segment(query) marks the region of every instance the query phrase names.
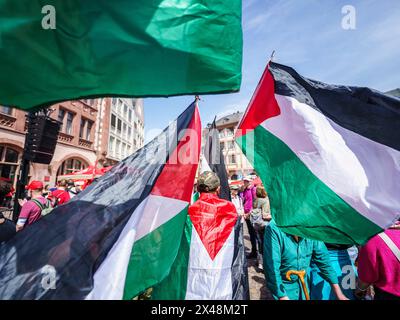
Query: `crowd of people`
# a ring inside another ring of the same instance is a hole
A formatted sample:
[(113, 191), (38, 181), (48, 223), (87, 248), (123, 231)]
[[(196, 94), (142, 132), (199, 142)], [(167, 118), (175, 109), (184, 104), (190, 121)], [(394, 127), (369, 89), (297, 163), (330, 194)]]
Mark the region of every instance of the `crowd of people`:
[[(329, 300), (333, 299), (344, 300), (355, 299), (400, 300), (400, 222), (398, 221), (390, 228), (370, 239), (365, 245), (360, 247), (349, 245), (326, 243), (286, 233), (277, 226), (271, 215), (270, 203), (267, 192), (263, 186), (253, 184), (253, 176), (243, 178), (241, 185), (231, 185), (231, 200), (241, 220), (247, 227), (250, 240), (250, 250), (247, 255), (247, 259), (257, 259), (258, 271), (265, 273), (266, 285), (276, 300)], [(0, 243), (9, 240), (18, 232), (50, 213), (52, 209), (67, 202), (82, 190), (71, 180), (60, 180), (55, 187), (46, 186), (40, 181), (31, 181), (26, 188), (26, 199), (20, 200), (21, 210), (16, 223), (6, 218), (0, 213)], [(13, 191), (10, 182), (0, 179), (0, 205), (9, 204), (9, 198)], [(196, 188), (200, 195), (212, 191), (218, 197), (220, 186), (210, 191), (208, 186), (198, 184)], [(207, 172), (207, 179), (214, 175), (211, 180), (219, 180), (213, 172)]]
[[(66, 180), (64, 179), (59, 181), (56, 186), (52, 187), (36, 180), (31, 181), (25, 188), (26, 190), (24, 199), (19, 199), (18, 201), (21, 208), (18, 218), (16, 222), (6, 218), (3, 213), (0, 212), (0, 243), (8, 240), (14, 236), (18, 232), (32, 224), (44, 216), (50, 213), (54, 208), (67, 202), (72, 198), (81, 192), (81, 187), (75, 184), (74, 180)], [(8, 180), (4, 179), (0, 181), (0, 207), (7, 209), (12, 208), (12, 201), (8, 198), (12, 197), (14, 190), (11, 184)]]
[(248, 259), (256, 259), (259, 271), (264, 272), (267, 286), (275, 299), (283, 300), (292, 299), (298, 300), (309, 299), (313, 300), (384, 299), (391, 299), (400, 300), (400, 222), (398, 221), (390, 228), (372, 238), (365, 245), (360, 247), (352, 245), (334, 244), (304, 238), (286, 233), (280, 229), (272, 219), (267, 191), (261, 186), (253, 186), (251, 177), (245, 177), (241, 186), (231, 185), (231, 197), (239, 215), (246, 224), (250, 239), (250, 251), (247, 256)]

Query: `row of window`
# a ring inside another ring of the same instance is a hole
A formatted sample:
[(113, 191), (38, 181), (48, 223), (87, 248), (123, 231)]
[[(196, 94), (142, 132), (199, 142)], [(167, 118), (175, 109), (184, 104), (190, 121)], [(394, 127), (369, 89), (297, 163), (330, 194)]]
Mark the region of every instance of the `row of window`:
[(109, 149), (108, 154), (112, 157), (120, 160), (130, 155), (134, 150), (131, 144), (124, 142), (117, 138), (113, 136), (110, 136), (109, 141), (109, 146), (108, 144)]
[(222, 151), (227, 150), (235, 150), (235, 145), (234, 141), (229, 141), (225, 142), (220, 142), (220, 147)]
[(127, 141), (132, 141), (132, 126), (126, 123), (121, 119), (114, 114), (112, 112), (111, 117), (111, 131), (124, 139), (129, 140)]
[(133, 120), (133, 109), (130, 107), (120, 99), (118, 98), (112, 98), (112, 111), (121, 116), (129, 122), (131, 123)]
[[(60, 129), (60, 131), (69, 135), (73, 135), (73, 120), (75, 116), (75, 114), (74, 113), (61, 108), (59, 110), (58, 116), (58, 120), (61, 124)], [(91, 132), (93, 125), (93, 121), (91, 121), (82, 117), (80, 123), (79, 137), (86, 140), (91, 140)]]

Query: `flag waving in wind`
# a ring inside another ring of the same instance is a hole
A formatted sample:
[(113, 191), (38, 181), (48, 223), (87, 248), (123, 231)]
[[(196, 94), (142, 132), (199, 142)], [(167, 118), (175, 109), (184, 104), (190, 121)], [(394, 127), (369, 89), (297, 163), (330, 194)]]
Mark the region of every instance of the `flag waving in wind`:
[(242, 50), (241, 0), (220, 1), (210, 0), (99, 0), (93, 1), (67, 0), (0, 0), (0, 104), (14, 106), (25, 110), (62, 101), (88, 97), (112, 96), (142, 97), (227, 92), (239, 91), (241, 80)]
[(0, 246), (0, 299), (131, 299), (167, 276), (176, 257), (185, 223), (200, 152), (201, 125), (196, 101), (188, 107), (167, 129), (144, 147), (119, 163), (101, 178), (67, 203), (54, 209), (51, 213), (20, 232), (8, 242)]
[(400, 217), (400, 100), (380, 93), (368, 88), (364, 88), (329, 85), (302, 77), (292, 68), (271, 62), (263, 75), (237, 130), (236, 140), (260, 176), (269, 194), (272, 214), (276, 223), (282, 230), (291, 234), (337, 244), (363, 244), (371, 237), (387, 228)]

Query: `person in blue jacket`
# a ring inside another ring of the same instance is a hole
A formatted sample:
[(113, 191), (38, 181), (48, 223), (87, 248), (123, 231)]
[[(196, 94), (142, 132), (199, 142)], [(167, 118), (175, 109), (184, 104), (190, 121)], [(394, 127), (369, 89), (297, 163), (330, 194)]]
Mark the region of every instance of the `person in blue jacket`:
[(329, 283), (335, 295), (338, 300), (348, 300), (341, 291), (336, 274), (330, 263), (328, 250), (323, 242), (299, 237), (288, 234), (282, 231), (273, 220), (265, 229), (264, 242), (264, 269), (267, 286), (273, 295), (275, 299), (284, 300), (305, 300), (306, 296), (303, 288), (301, 279), (297, 275), (292, 275), (291, 280), (286, 279), (287, 272), (291, 270), (304, 272), (304, 277), (303, 281), (307, 291), (309, 294), (309, 286), (308, 272), (312, 261), (316, 264), (321, 272), (321, 276)]

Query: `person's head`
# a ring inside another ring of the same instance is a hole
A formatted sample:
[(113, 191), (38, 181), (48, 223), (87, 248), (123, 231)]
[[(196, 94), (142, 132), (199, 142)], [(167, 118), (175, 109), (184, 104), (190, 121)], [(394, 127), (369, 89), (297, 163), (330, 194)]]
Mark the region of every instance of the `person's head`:
[(11, 192), (12, 188), (12, 187), (11, 183), (5, 180), (0, 180), (0, 204), (3, 200), (3, 199), (7, 194)]
[(198, 177), (197, 184), (197, 188), (198, 192), (203, 193), (217, 193), (219, 189), (220, 185), (220, 180), (217, 175), (213, 172), (209, 171), (205, 171)]
[(265, 198), (267, 197), (267, 193), (264, 187), (260, 186), (259, 185), (256, 189), (256, 194), (257, 198)]
[(246, 177), (243, 179), (243, 183), (244, 189), (245, 189), (250, 186), (251, 182), (252, 181), (250, 177)]
[(32, 198), (42, 195), (43, 191), (43, 183), (40, 181), (34, 180), (30, 182), (26, 188), (27, 189), (29, 194)]
[(234, 185), (230, 187), (231, 191), (231, 195), (234, 197), (236, 197), (238, 195), (239, 191), (239, 186), (235, 185)]
[(49, 191), (49, 186), (50, 188), (49, 184), (46, 184), (44, 187), (44, 191), (47, 192)]
[(67, 181), (64, 179), (63, 179), (59, 181), (57, 185), (59, 189), (65, 189), (67, 186)]
[(67, 182), (67, 186), (71, 188), (76, 186), (75, 185), (75, 184), (73, 180), (71, 179), (70, 178)]

